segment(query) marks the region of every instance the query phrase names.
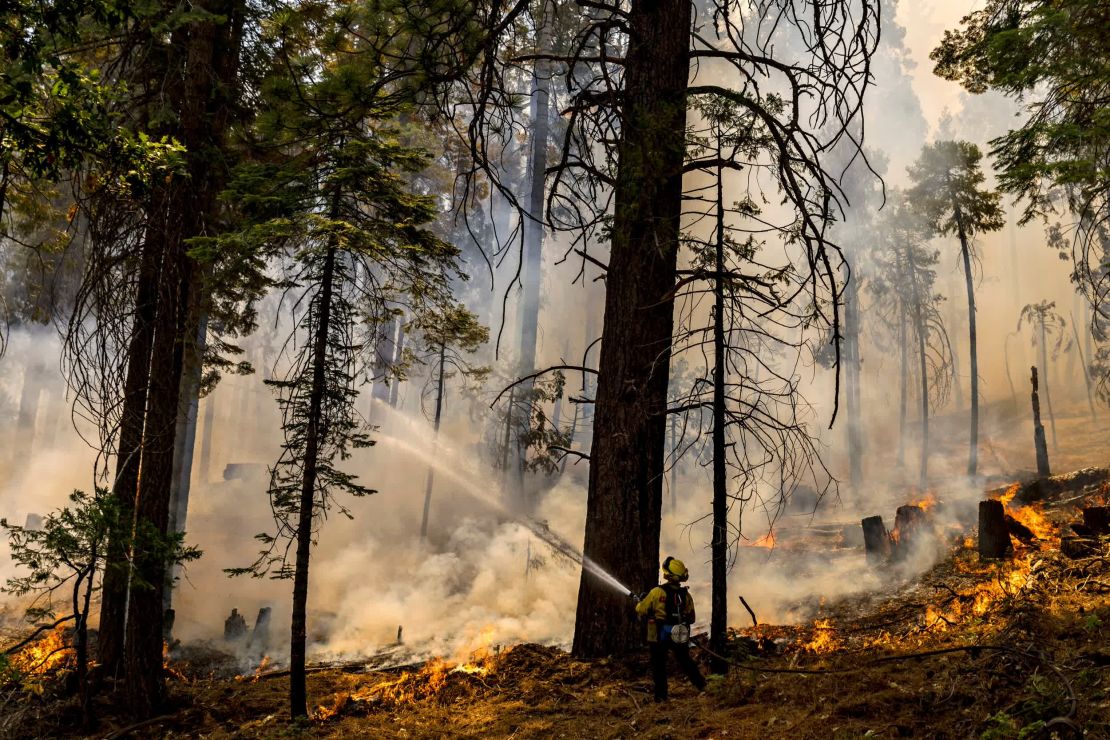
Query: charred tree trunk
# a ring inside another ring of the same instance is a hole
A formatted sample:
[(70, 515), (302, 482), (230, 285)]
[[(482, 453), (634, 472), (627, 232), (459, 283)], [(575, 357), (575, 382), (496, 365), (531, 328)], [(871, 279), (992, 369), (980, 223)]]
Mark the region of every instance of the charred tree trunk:
[(1032, 393), (1031, 393), (1033, 416), (1035, 449), (1038, 475), (1043, 478), (1051, 477), (1051, 471), (1047, 449), (1044, 427), (1041, 421), (1038, 387), (1038, 375), (1036, 366), (1031, 366), (1031, 373)]
[(873, 563), (882, 561), (889, 557), (891, 549), (891, 539), (880, 515), (864, 518), (861, 522), (864, 537), (865, 551), (868, 561)]
[[(440, 427), (444, 393), (445, 357), (446, 343), (441, 341), (440, 345), (436, 400), (434, 419), (434, 437), (433, 447), (438, 444), (438, 436)], [(434, 483), (434, 467), (429, 465), (426, 476), (426, 483), (420, 535), (422, 540), (426, 540), (427, 536), (431, 501)]]
[(1012, 551), (1012, 544), (1010, 539), (1009, 528), (1006, 522), (1003, 504), (997, 500), (986, 500), (979, 503), (978, 536), (978, 551), (981, 559), (998, 559), (1007, 557)]
[[(634, 589), (654, 584), (658, 563), (668, 379), (673, 321), (673, 299), (667, 297), (674, 286), (681, 213), (691, 10), (690, 0), (659, 0), (632, 5), (628, 11), (629, 43), (626, 55), (619, 157), (596, 404), (584, 544), (585, 555)], [(640, 630), (625, 597), (583, 569), (579, 588), (573, 654), (582, 659), (633, 649), (641, 643)]]
[[(713, 286), (715, 301), (713, 317), (714, 366), (713, 371), (713, 427), (712, 438), (713, 460), (712, 536), (711, 540), (712, 606), (710, 633), (710, 647), (714, 654), (711, 661), (713, 673), (727, 674), (728, 664), (722, 657), (727, 651), (727, 476), (725, 460), (726, 440), (725, 430), (726, 418), (725, 396), (726, 368), (724, 278), (725, 267), (724, 252), (725, 241), (724, 214), (723, 169), (717, 166), (715, 269), (716, 273)], [(721, 161), (720, 143), (718, 143), (717, 161)]]
[(1047, 357), (1047, 340), (1044, 313), (1039, 314), (1041, 371), (1043, 375), (1043, 382), (1046, 404), (1051, 428), (1054, 452), (1058, 452), (1058, 444), (1053, 410), (1052, 405), (1049, 378), (1049, 369)]
[(957, 202), (954, 209), (965, 275), (968, 307), (970, 365), (970, 397), (971, 408), (968, 477), (977, 476), (979, 420), (979, 407), (977, 341), (977, 329), (974, 284), (968, 239), (965, 230), (961, 210)]
[(678, 422), (677, 415), (671, 413), (670, 418), (670, 444), (669, 442), (670, 456), (669, 485), (670, 491), (670, 506), (672, 515), (677, 509), (677, 481), (678, 459), (678, 432), (677, 428)]

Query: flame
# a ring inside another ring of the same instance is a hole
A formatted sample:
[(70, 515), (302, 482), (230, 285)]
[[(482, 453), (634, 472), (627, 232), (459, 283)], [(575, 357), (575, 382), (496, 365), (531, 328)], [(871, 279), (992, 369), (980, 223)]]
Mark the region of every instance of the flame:
[(46, 637), (27, 646), (12, 657), (12, 665), (22, 674), (42, 676), (53, 672), (58, 669), (69, 668), (71, 662), (74, 657), (72, 647), (66, 644), (62, 628), (58, 627), (48, 633)]
[(1007, 511), (1012, 517), (1031, 530), (1036, 537), (1041, 540), (1047, 540), (1056, 533), (1057, 528), (1049, 522), (1039, 507), (1029, 505)]
[(269, 655), (264, 655), (254, 672), (252, 682), (257, 682), (268, 668), (272, 665), (273, 661)]
[(768, 530), (769, 531), (756, 540), (748, 543), (744, 546), (768, 549), (773, 549), (776, 543), (776, 539), (773, 530)]
[(802, 649), (808, 652), (819, 654), (831, 652), (835, 650), (839, 647), (839, 641), (836, 635), (836, 631), (829, 619), (818, 619), (814, 621), (813, 629), (814, 631), (812, 639), (803, 645)]
[(938, 504), (939, 500), (934, 492), (930, 490), (925, 492), (923, 496), (917, 500), (911, 502), (910, 505), (918, 507), (927, 512)]

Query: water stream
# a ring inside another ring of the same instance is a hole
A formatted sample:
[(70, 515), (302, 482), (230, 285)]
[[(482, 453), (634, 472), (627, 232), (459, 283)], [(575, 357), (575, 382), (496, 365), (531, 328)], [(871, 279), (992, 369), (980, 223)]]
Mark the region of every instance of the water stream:
[(525, 527), (554, 550), (581, 566), (608, 586), (622, 594), (632, 594), (631, 589), (542, 522), (516, 513), (505, 506), (505, 492), (499, 480), (500, 474), (494, 471), (479, 471), (468, 457), (464, 458), (450, 445), (449, 440), (441, 436), (436, 444), (432, 445), (433, 433), (429, 428), (383, 404), (382, 409), (388, 411), (390, 418), (388, 426), (403, 425), (413, 439), (428, 440), (427, 446), (422, 447), (398, 436), (379, 431), (374, 434), (377, 443), (412, 455), (435, 470), (437, 475), (450, 479), (463, 493)]

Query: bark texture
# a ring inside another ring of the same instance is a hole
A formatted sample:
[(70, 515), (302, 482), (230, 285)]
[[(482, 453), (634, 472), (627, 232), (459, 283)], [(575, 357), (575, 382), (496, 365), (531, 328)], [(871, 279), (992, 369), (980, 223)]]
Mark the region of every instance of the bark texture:
[[(585, 555), (637, 591), (655, 583), (658, 562), (668, 378), (673, 322), (673, 301), (665, 298), (674, 286), (681, 207), (691, 11), (690, 0), (650, 0), (632, 5), (628, 12), (630, 39), (627, 55), (621, 138), (596, 405), (584, 545)], [(573, 654), (588, 659), (631, 649), (641, 643), (640, 629), (626, 598), (583, 569), (578, 599)]]

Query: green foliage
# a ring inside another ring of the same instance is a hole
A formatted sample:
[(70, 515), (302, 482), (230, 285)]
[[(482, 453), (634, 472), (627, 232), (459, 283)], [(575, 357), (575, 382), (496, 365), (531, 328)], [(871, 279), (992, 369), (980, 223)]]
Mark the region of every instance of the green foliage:
[(1028, 117), (1013, 129), (992, 140), (1001, 189), (1027, 200), (1023, 221), (1057, 210), (1054, 187), (1067, 190), (1069, 208), (1077, 214), (1090, 214), (1106, 206), (1110, 180), (1105, 163), (1110, 152), (1110, 111), (1103, 92), (1110, 79), (1110, 37), (1106, 32), (1107, 17), (1104, 3), (1099, 0), (989, 0), (984, 7), (962, 18), (960, 30), (947, 30), (941, 43), (931, 54), (937, 75), (960, 83), (973, 94), (992, 89), (1026, 102)]
[[(926, 350), (926, 366), (931, 408), (938, 409), (947, 401), (951, 386), (950, 368), (952, 351), (940, 311), (944, 298), (935, 288), (939, 251), (927, 245), (934, 232), (926, 217), (910, 200), (907, 193), (894, 190), (876, 225), (871, 268), (866, 286), (874, 301), (874, 314), (878, 319), (877, 326), (881, 328), (881, 340), (887, 340), (891, 352), (899, 351), (902, 343), (916, 349), (918, 328), (915, 320), (916, 310), (920, 310)], [(910, 362), (911, 367), (917, 368), (917, 362)]]
[[(1022, 308), (1016, 330), (1020, 332), (1025, 325), (1031, 328), (1033, 346), (1039, 346), (1042, 340), (1042, 326), (1046, 345), (1044, 349), (1047, 358), (1054, 360), (1071, 348), (1072, 340), (1066, 321), (1055, 309), (1057, 303), (1045, 300), (1035, 304), (1028, 304)], [(1047, 373), (1049, 369), (1043, 368), (1041, 373)]]
[(373, 444), (354, 406), (360, 373), (372, 354), (365, 351), (377, 327), (407, 312), (426, 336), (470, 353), (488, 337), (473, 317), (451, 299), (450, 281), (466, 279), (458, 265), (458, 249), (436, 236), (428, 226), (438, 215), (438, 198), (411, 191), (408, 181), (429, 164), (426, 151), (403, 143), (398, 119), (408, 115), (418, 94), (432, 93), (452, 68), (471, 30), (469, 18), (453, 16), (462, 6), (449, 1), (418, 6), (376, 1), (340, 6), (310, 3), (277, 10), (264, 30), (275, 55), (261, 85), (262, 101), (249, 137), (269, 155), (238, 166), (223, 200), (237, 205), (243, 216), (238, 228), (216, 238), (206, 249), (266, 256), (283, 264), (278, 284), (291, 298), (297, 322), (283, 376), (267, 382), (278, 392), (285, 436), (280, 458), (272, 470), (270, 494), (278, 531), (258, 536), (266, 547), (252, 566), (230, 572), (292, 577), (284, 546), (298, 532), (304, 484), (312, 486), (314, 522), (336, 503), (335, 493), (363, 496), (374, 492), (338, 466), (355, 450)]
[(937, 233), (944, 235), (958, 234), (961, 224), (968, 239), (980, 232), (999, 230), (1005, 223), (999, 193), (984, 188), (985, 176), (980, 165), (982, 154), (976, 145), (962, 141), (942, 141), (925, 145), (917, 162), (908, 169), (913, 185), (906, 195)]
[[(79, 615), (78, 593), (82, 586), (91, 584), (102, 566), (109, 538), (130, 539), (126, 534), (129, 523), (121, 519), (122, 511), (117, 499), (107, 489), (98, 488), (93, 496), (75, 490), (69, 497), (70, 505), (49, 514), (44, 518), (41, 529), (29, 529), (0, 520), (0, 526), (7, 531), (12, 561), (26, 573), (8, 579), (1, 591), (18, 597), (35, 596), (26, 612), (28, 619), (55, 618), (59, 613), (54, 598), (64, 585), (74, 590), (67, 597), (62, 614)], [(181, 534), (166, 536), (140, 529), (134, 536), (167, 566), (197, 559), (201, 553), (194, 547), (183, 546)]]

